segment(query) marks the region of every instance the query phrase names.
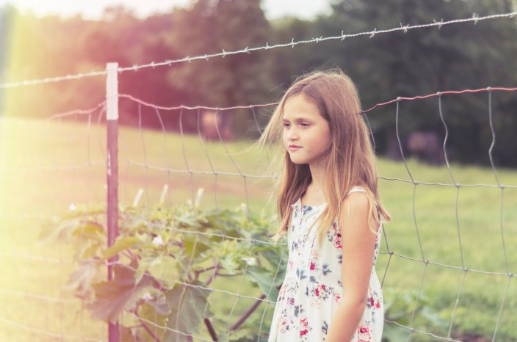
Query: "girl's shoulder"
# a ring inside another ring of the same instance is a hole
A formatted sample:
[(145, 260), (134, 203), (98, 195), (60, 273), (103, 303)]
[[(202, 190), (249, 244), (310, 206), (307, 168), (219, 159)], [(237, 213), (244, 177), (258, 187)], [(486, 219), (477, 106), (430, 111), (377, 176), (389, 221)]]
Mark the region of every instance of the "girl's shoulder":
[[(375, 226), (378, 227), (375, 232), (378, 232), (382, 225), (379, 216), (377, 203), (376, 203), (368, 186), (364, 185), (356, 185), (351, 187), (344, 201), (344, 205), (348, 208), (353, 212), (360, 213), (359, 216), (366, 214), (370, 217), (374, 217), (373, 218), (376, 222)], [(347, 196), (352, 193), (364, 193), (366, 196)], [(344, 214), (347, 211), (343, 211)]]

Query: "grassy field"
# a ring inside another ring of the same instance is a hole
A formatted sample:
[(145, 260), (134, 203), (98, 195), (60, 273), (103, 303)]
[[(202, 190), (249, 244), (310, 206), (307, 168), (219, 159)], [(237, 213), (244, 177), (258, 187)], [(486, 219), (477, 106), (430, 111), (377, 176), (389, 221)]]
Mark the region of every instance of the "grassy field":
[[(496, 176), (493, 170), (452, 164), (450, 170), (443, 167), (431, 167), (409, 159), (407, 164), (410, 174), (403, 163), (380, 159), (379, 164), (381, 197), (394, 219), (385, 225), (377, 272), (384, 282), (386, 303), (403, 293), (422, 294), (427, 300), (424, 310), (402, 313), (396, 320), (417, 329), (443, 336), (448, 334), (448, 323), (454, 315), (453, 332), (491, 337), (497, 326), (497, 341), (517, 341), (517, 331), (514, 326), (517, 315), (517, 283), (507, 273), (517, 273), (517, 254), (513, 248), (517, 243), (517, 189), (507, 188), (503, 191), (497, 187), (496, 178), (503, 184), (517, 186), (517, 171), (498, 169)], [(62, 214), (72, 205), (92, 205), (105, 203), (104, 147), (106, 134), (104, 128), (77, 123), (1, 119), (0, 124), (0, 209), (1, 229), (0, 250), (2, 274), (0, 278), (0, 341), (19, 341), (106, 340), (106, 326), (90, 319), (89, 314), (64, 286), (72, 269), (71, 258), (73, 251), (70, 246), (41, 242), (41, 225), (53, 216)], [(246, 142), (223, 144), (204, 142), (197, 136), (183, 136), (124, 128), (120, 130), (119, 150), (120, 168), (119, 194), (122, 203), (132, 203), (140, 188), (144, 191), (139, 205), (153, 205), (159, 201), (165, 184), (169, 187), (164, 204), (172, 206), (193, 198), (198, 188), (205, 188), (202, 206), (232, 207), (246, 202), (252, 211), (273, 212), (271, 194), (275, 183), (269, 177), (278, 168), (271, 153)], [(445, 325), (429, 331), (430, 316), (446, 321)], [(415, 340), (432, 341), (433, 336), (414, 333)], [(223, 284), (230, 291), (239, 291), (239, 283)], [(431, 185), (425, 183), (451, 184), (452, 180), (467, 187)], [(220, 296), (218, 305), (232, 307), (231, 302)], [(470, 186), (489, 183), (490, 187)]]

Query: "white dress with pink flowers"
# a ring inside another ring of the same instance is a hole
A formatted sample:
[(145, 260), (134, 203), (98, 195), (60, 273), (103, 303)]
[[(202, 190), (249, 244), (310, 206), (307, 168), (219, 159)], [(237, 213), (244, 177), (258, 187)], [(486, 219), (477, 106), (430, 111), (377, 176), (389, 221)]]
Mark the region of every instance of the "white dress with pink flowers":
[[(340, 232), (335, 223), (318, 246), (317, 226), (313, 224), (326, 206), (302, 206), (299, 199), (293, 206), (293, 211), (287, 237), (288, 241), (289, 254), (286, 275), (278, 297), (273, 316), (269, 337), (269, 342), (320, 342), (325, 340), (335, 310), (344, 295), (341, 277), (342, 248), (346, 248), (346, 241), (342, 241)], [(371, 274), (366, 302), (366, 307), (352, 342), (381, 342), (384, 317), (382, 291), (380, 283), (373, 266)], [(374, 267), (378, 252), (380, 239), (380, 228), (377, 237), (373, 262)], [(349, 192), (366, 191), (362, 188), (355, 187)]]

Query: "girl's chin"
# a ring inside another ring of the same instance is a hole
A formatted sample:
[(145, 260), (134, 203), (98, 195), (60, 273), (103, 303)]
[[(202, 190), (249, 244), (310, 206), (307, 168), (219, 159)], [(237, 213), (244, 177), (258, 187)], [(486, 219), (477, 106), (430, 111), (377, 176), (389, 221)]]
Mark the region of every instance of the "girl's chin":
[(290, 160), (293, 164), (298, 165), (324, 165), (325, 161), (324, 158), (302, 158), (298, 156), (292, 156), (291, 154), (290, 159)]
[(294, 164), (299, 165), (308, 164), (308, 161), (304, 159), (298, 158), (296, 158), (290, 157), (291, 162)]

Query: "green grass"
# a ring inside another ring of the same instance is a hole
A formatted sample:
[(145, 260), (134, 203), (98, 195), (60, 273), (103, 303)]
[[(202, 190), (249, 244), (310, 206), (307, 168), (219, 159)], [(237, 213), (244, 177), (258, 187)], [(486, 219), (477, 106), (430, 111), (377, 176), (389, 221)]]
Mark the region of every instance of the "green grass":
[[(0, 278), (0, 341), (56, 341), (60, 335), (74, 341), (73, 336), (106, 339), (106, 325), (90, 319), (88, 314), (66, 289), (65, 284), (72, 268), (71, 259), (74, 250), (68, 245), (41, 243), (40, 236), (42, 223), (53, 216), (62, 214), (71, 203), (82, 205), (102, 204), (105, 200), (104, 148), (106, 135), (103, 127), (94, 126), (90, 129), (84, 124), (3, 119), (0, 124), (0, 200), (2, 274)], [(517, 189), (506, 188), (503, 192), (498, 187), (453, 187), (410, 183), (391, 179), (411, 180), (403, 163), (380, 159), (378, 165), (381, 178), (379, 183), (382, 199), (394, 219), (384, 226), (385, 233), (377, 266), (378, 274), (382, 278), (387, 268), (384, 284), (387, 300), (392, 291), (417, 291), (428, 297), (428, 308), (449, 322), (456, 299), (460, 293), (453, 329), (459, 333), (464, 330), (492, 338), (501, 304), (505, 304), (497, 335), (497, 341), (517, 341), (517, 333), (511, 323), (517, 313), (517, 285), (506, 276), (489, 274), (510, 272), (517, 273), (517, 255), (513, 248), (517, 243)], [(141, 187), (144, 191), (140, 205), (151, 205), (157, 203), (164, 185), (169, 186), (165, 204), (172, 206), (193, 198), (198, 188), (205, 188), (202, 206), (234, 206), (247, 202), (251, 210), (271, 213), (273, 206), (272, 195), (274, 183), (271, 179), (224, 175), (224, 173), (271, 175), (277, 167), (270, 152), (261, 150), (247, 141), (224, 144), (203, 142), (196, 136), (165, 135), (160, 132), (146, 132), (142, 134), (137, 130), (121, 128), (119, 145), (120, 173), (119, 195), (122, 203), (130, 204)], [(492, 169), (451, 165), (450, 174), (445, 167), (431, 167), (410, 159), (407, 165), (414, 180), (425, 183), (451, 183), (452, 179), (461, 184), (497, 184)], [(502, 184), (517, 185), (517, 171), (498, 169), (496, 174)], [(231, 310), (233, 302), (222, 295), (213, 298), (213, 304), (223, 310)], [(217, 283), (230, 291), (254, 292), (240, 288), (239, 281)], [(417, 313), (412, 325), (416, 329), (429, 330)], [(193, 174), (156, 170), (152, 167), (180, 170), (194, 170)], [(239, 300), (238, 309), (250, 306), (249, 300)], [(446, 336), (448, 326), (431, 332)], [(433, 340), (417, 334), (415, 340)]]

